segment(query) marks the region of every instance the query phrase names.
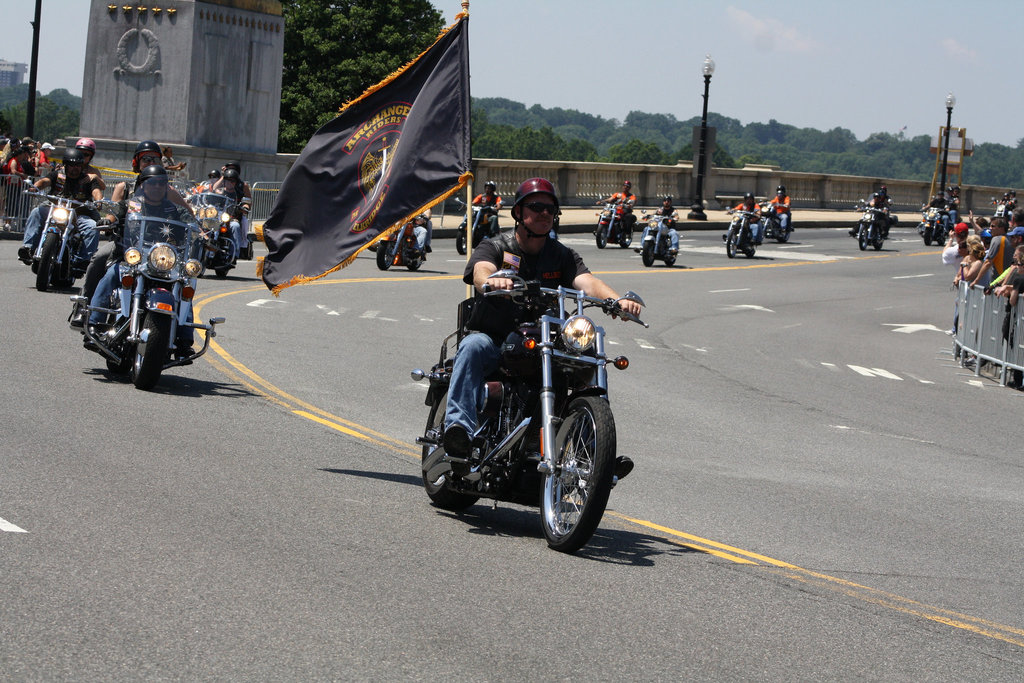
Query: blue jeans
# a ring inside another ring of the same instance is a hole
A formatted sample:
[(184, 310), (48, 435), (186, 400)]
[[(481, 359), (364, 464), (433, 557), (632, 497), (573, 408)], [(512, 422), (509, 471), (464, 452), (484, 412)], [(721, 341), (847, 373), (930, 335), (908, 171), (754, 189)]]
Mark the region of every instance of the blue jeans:
[(678, 250), (679, 239), (678, 232), (674, 229), (669, 229), (668, 233), (670, 241), (670, 249), (674, 250)]
[(460, 344), (455, 359), (449, 390), (445, 415), (445, 428), (455, 424), (463, 426), (471, 436), (477, 428), (477, 415), (481, 405), (481, 399), (485, 378), (497, 369), (500, 358), (500, 346), (484, 333), (474, 332), (464, 338)]
[[(114, 263), (108, 269), (104, 277), (100, 280), (90, 301), (90, 306), (95, 307), (108, 308), (110, 304), (110, 297), (120, 283), (119, 263)], [(191, 346), (194, 340), (194, 328), (182, 325), (177, 326), (176, 345)], [(103, 323), (106, 314), (94, 310), (90, 313), (89, 324), (93, 325)], [(186, 320), (191, 323), (193, 319), (192, 308), (190, 302), (181, 301), (180, 306), (188, 306)]]
[(760, 244), (763, 239), (763, 225), (759, 222), (751, 222), (749, 225), (751, 233), (751, 237), (752, 241), (756, 244)]
[(427, 237), (429, 233), (428, 229), (423, 226), (413, 226), (413, 232), (416, 242), (417, 247), (421, 252), (424, 251), (425, 247), (428, 242)]
[[(42, 227), (48, 218), (50, 206), (46, 205), (38, 206), (30, 213), (25, 225), (25, 230), (23, 240), (23, 246), (29, 247), (33, 253), (38, 248)], [(77, 214), (76, 224), (82, 235), (82, 244), (77, 257), (87, 262), (98, 249), (98, 241), (97, 224), (94, 219)]]
[(790, 221), (790, 214), (787, 212), (783, 213), (779, 213), (778, 215), (781, 229), (784, 233), (788, 229)]

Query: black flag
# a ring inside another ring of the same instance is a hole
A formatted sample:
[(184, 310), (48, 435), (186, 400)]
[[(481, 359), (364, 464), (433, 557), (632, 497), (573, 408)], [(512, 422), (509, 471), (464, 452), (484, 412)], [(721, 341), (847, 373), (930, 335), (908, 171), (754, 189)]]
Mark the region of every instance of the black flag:
[(462, 14), (456, 23), (444, 31), (430, 48), (404, 67), (342, 108), (340, 115), (316, 132), (287, 174), (262, 233), (270, 254), (260, 262), (260, 275), (275, 294), (287, 287), (315, 280), (346, 266), (390, 228), (397, 227), (461, 189), (470, 178), (470, 142), (468, 18)]

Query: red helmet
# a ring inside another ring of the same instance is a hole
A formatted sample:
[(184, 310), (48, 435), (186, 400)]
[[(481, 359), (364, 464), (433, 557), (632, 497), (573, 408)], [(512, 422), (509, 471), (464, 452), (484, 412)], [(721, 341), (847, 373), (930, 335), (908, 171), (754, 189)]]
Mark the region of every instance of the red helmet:
[(96, 146), (95, 142), (91, 138), (79, 138), (75, 145), (75, 148), (78, 149), (91, 152), (95, 155)]
[(518, 188), (515, 194), (514, 202), (512, 206), (512, 210), (521, 203), (526, 196), (536, 193), (542, 193), (550, 195), (556, 207), (556, 213), (559, 205), (558, 199), (553, 186), (547, 179), (539, 178), (531, 178), (523, 182)]

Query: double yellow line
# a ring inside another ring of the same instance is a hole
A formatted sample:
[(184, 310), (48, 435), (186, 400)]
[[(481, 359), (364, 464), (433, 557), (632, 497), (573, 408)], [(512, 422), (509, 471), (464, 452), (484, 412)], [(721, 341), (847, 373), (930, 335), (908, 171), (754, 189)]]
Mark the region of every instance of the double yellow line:
[[(743, 565), (761, 567), (818, 589), (835, 592), (857, 600), (901, 613), (1024, 647), (1024, 629), (1010, 626), (933, 606), (827, 574), (802, 568), (792, 564), (655, 523), (608, 510), (605, 516), (626, 526), (640, 527), (653, 532), (667, 542)], [(411, 458), (419, 459), (421, 452), (405, 442), (327, 412), (282, 390), (269, 382), (238, 361), (214, 340), (210, 340), (210, 349), (220, 360), (206, 356), (207, 360), (217, 369), (251, 391), (284, 408), (293, 414), (344, 434)], [(378, 278), (355, 278), (314, 282), (307, 286), (320, 286), (381, 281), (415, 283), (425, 280), (458, 280), (458, 276), (444, 275), (408, 279)], [(194, 303), (194, 318), (200, 321), (202, 307), (220, 299), (248, 292), (266, 293), (266, 288), (261, 285), (202, 297)], [(798, 262), (783, 265), (820, 265), (821, 262)], [(934, 254), (929, 251), (914, 255)]]

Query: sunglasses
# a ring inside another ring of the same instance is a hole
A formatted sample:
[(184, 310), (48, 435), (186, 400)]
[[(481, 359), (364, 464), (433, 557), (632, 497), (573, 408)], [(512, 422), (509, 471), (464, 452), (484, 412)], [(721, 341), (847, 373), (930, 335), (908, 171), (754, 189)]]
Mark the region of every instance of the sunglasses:
[(553, 216), (557, 211), (557, 205), (549, 203), (537, 202), (530, 202), (523, 205), (535, 213), (547, 213)]

